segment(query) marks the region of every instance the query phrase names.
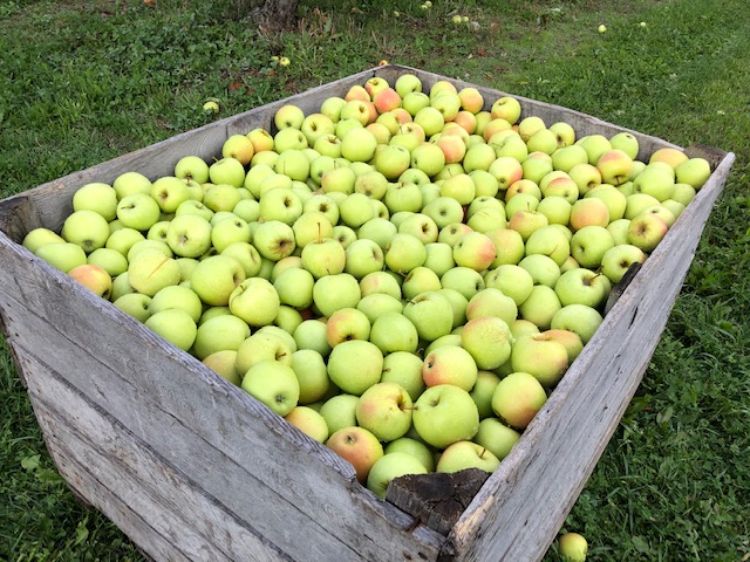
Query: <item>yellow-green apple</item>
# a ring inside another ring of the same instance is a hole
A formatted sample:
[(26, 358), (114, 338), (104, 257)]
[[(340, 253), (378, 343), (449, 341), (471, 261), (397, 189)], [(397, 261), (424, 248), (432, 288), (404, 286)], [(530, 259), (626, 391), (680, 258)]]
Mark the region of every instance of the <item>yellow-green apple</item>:
[(480, 422), (479, 429), (474, 439), (476, 443), (494, 455), (497, 459), (502, 460), (508, 455), (515, 444), (520, 438), (520, 433), (503, 424), (496, 418), (487, 417)]
[(305, 182), (308, 179), (310, 170), (310, 161), (303, 151), (290, 149), (280, 154), (274, 163), (273, 168), (277, 174), (285, 175), (293, 180)]
[(491, 473), (495, 471), (500, 464), (500, 460), (488, 449), (476, 443), (469, 441), (459, 441), (447, 447), (440, 456), (437, 465), (436, 472), (451, 473), (471, 468), (479, 469)]
[(499, 186), (498, 180), (490, 173), (484, 170), (473, 170), (468, 174), (475, 184), (475, 193), (477, 197), (494, 197), (498, 194)]
[(492, 264), (496, 257), (496, 249), (493, 240), (481, 233), (477, 232), (469, 232), (463, 236), (453, 248), (453, 258), (458, 266), (471, 268), (477, 271), (484, 271)]
[(511, 298), (518, 307), (528, 298), (533, 288), (534, 280), (530, 273), (525, 269), (519, 266), (512, 264), (502, 264), (485, 275), (485, 283), (486, 287), (498, 290), (507, 297)]
[(152, 296), (164, 288), (173, 285), (177, 285), (180, 281), (180, 268), (176, 261), (155, 250), (144, 250), (136, 255), (129, 263), (128, 272), (128, 280), (131, 286), (140, 293)]
[[(117, 177), (112, 184), (119, 201), (129, 195), (139, 193), (148, 195), (150, 193), (151, 183), (149, 179), (140, 173), (131, 171), (132, 172), (126, 172)], [(206, 167), (206, 179), (207, 177), (207, 165)]]
[(385, 195), (388, 185), (388, 181), (385, 175), (378, 171), (370, 171), (356, 177), (355, 182), (354, 191), (365, 195), (374, 200), (381, 200)]
[(463, 159), (463, 167), (465, 172), (470, 173), (477, 170), (487, 171), (498, 156), (497, 155), (494, 148), (486, 144), (475, 144), (467, 149)]
[(406, 454), (419, 462), (426, 471), (431, 472), (434, 468), (434, 457), (432, 451), (421, 441), (408, 437), (403, 437), (389, 443), (385, 448), (385, 454), (389, 455), (393, 453), (402, 454)]
[[(462, 129), (468, 134), (472, 134), (476, 131), (477, 123), (476, 117), (473, 113), (463, 110), (458, 112), (455, 118), (452, 123), (453, 124), (457, 125)], [(442, 133), (446, 133), (445, 129)]]
[(476, 406), (468, 392), (458, 387), (451, 385), (438, 385), (425, 390), (414, 405), (413, 420), (415, 429), (419, 437), (427, 443), (435, 447), (444, 448), (455, 442), (472, 438), (478, 430), (479, 418)]
[(352, 276), (345, 273), (322, 276), (315, 283), (313, 290), (313, 300), (316, 307), (324, 316), (329, 316), (339, 309), (346, 308), (355, 308), (361, 297), (361, 292), (357, 280)]
[[(524, 241), (528, 240), (531, 235), (537, 230), (546, 226), (549, 224), (547, 217), (539, 212), (531, 210), (520, 210), (513, 213), (508, 223), (509, 228), (518, 232)], [(514, 199), (521, 196), (516, 196)]]
[(420, 266), (411, 271), (404, 280), (402, 287), (402, 292), (405, 299), (410, 300), (422, 293), (430, 291), (436, 291), (441, 289), (440, 277), (432, 270), (424, 266)]
[(425, 246), (426, 254), (426, 259), (424, 263), (424, 267), (428, 268), (434, 272), (437, 276), (441, 276), (450, 269), (455, 267), (452, 248), (448, 244), (442, 243), (430, 243)]
[(506, 264), (516, 264), (523, 258), (525, 250), (522, 236), (514, 230), (502, 228), (485, 233), (493, 241), (496, 251), (496, 256), (491, 266), (498, 266)]
[(652, 153), (649, 160), (649, 164), (656, 162), (662, 162), (667, 164), (674, 169), (680, 164), (688, 160), (688, 156), (685, 153), (678, 149), (668, 147), (659, 149)]
[(62, 238), (67, 242), (75, 244), (81, 247), (85, 252), (89, 253), (104, 246), (110, 235), (109, 225), (103, 216), (98, 213), (90, 210), (79, 210), (68, 216), (64, 222), (61, 234)]
[(525, 246), (525, 251), (527, 256), (536, 255), (544, 255), (549, 257), (560, 267), (570, 254), (570, 245), (566, 236), (555, 225), (542, 227), (536, 230), (529, 236)]
[(403, 97), (409, 93), (414, 92), (422, 92), (422, 84), (419, 78), (412, 74), (403, 74), (396, 80), (395, 87), (396, 91)]
[(572, 209), (572, 205), (565, 198), (558, 196), (549, 196), (541, 200), (535, 210), (546, 217), (550, 225), (565, 225), (569, 224)]
[[(28, 233), (21, 244), (31, 252), (34, 253), (44, 245), (60, 243), (66, 243), (63, 238), (51, 230), (44, 228), (35, 228)], [(121, 229), (132, 234), (127, 235), (131, 236), (134, 231), (139, 239), (143, 239), (142, 235), (131, 229)], [(108, 245), (109, 241), (115, 233), (111, 233), (107, 240)], [(119, 252), (124, 255), (128, 252)]]
[(319, 211), (310, 211), (302, 214), (294, 223), (292, 227), (295, 237), (295, 243), (297, 248), (303, 248), (310, 243), (319, 240), (332, 237), (333, 227), (328, 217)]
[[(261, 258), (254, 246), (246, 242), (234, 242), (225, 248), (220, 254), (232, 258), (241, 264), (247, 277), (253, 277), (259, 274), (261, 267)], [(190, 278), (183, 273), (183, 280)]]
[(149, 230), (147, 234), (147, 240), (156, 240), (166, 242), (166, 236), (170, 221), (164, 220), (166, 221), (160, 221), (153, 225)]
[(644, 193), (653, 197), (660, 202), (670, 198), (674, 191), (674, 170), (667, 164), (663, 162), (655, 162), (647, 166), (633, 181), (633, 188), (635, 193)]
[(526, 143), (538, 131), (546, 129), (546, 125), (540, 117), (534, 116), (523, 118), (523, 120), (518, 124), (518, 132)]
[(255, 128), (246, 134), (247, 137), (251, 142), (253, 146), (254, 154), (261, 152), (269, 151), (273, 150), (273, 138), (267, 130), (262, 128)]
[(568, 357), (568, 363), (571, 364), (581, 352), (583, 348), (583, 343), (578, 335), (572, 331), (566, 330), (553, 329), (543, 332), (535, 337), (538, 339), (546, 341), (554, 341), (560, 343), (565, 347)]
[(557, 122), (549, 127), (549, 130), (555, 133), (558, 146), (561, 147), (566, 147), (574, 144), (575, 140), (575, 131), (570, 124), (563, 122)]
[(491, 137), (488, 142), (490, 146), (494, 149), (497, 157), (511, 157), (520, 162), (525, 161), (529, 153), (529, 149), (517, 133), (507, 130), (496, 134)]
[[(177, 286), (170, 286), (162, 289), (156, 293), (150, 303), (149, 308), (150, 313), (154, 314), (161, 311), (174, 308), (183, 310), (188, 313), (194, 322), (198, 322), (202, 314), (202, 304), (199, 298), (195, 292), (185, 287)], [(241, 338), (247, 337), (247, 334)]]
[(225, 350), (216, 352), (204, 358), (201, 362), (207, 367), (235, 386), (240, 386), (243, 378), (235, 371), (235, 363), (237, 352), (232, 350)]
[(188, 314), (182, 310), (176, 309), (168, 309), (152, 315), (145, 321), (145, 325), (150, 329), (177, 347), (185, 351), (189, 350), (192, 346), (196, 336), (197, 330), (196, 324)]
[(464, 324), (466, 320), (466, 311), (468, 304), (468, 299), (454, 289), (446, 288), (442, 288), (436, 292), (447, 299), (451, 305), (453, 313), (453, 328), (456, 328)]
[(609, 294), (610, 284), (607, 277), (603, 275), (584, 268), (576, 268), (565, 272), (560, 277), (554, 287), (561, 304), (564, 306), (575, 303), (582, 304), (595, 308), (599, 306)]
[(293, 350), (283, 339), (276, 334), (266, 333), (259, 331), (243, 341), (237, 350), (236, 369), (242, 376), (252, 367), (260, 362), (271, 361), (280, 363), (287, 366), (291, 366)]
[(426, 259), (426, 251), (424, 245), (419, 239), (412, 235), (400, 233), (393, 236), (386, 251), (385, 258), (385, 262), (389, 269), (398, 273), (407, 273), (416, 267), (422, 266)]
[(575, 231), (579, 230), (587, 226), (594, 226), (605, 227), (610, 223), (609, 210), (606, 204), (600, 199), (592, 197), (579, 200), (574, 203), (571, 210), (570, 219), (570, 226)]
[(375, 217), (375, 210), (372, 204), (372, 200), (367, 196), (361, 193), (353, 193), (345, 198), (339, 207), (341, 221), (347, 226), (354, 229), (358, 228), (366, 222)]
[(422, 377), (422, 372), (423, 362), (421, 358), (412, 353), (404, 351), (395, 351), (385, 356), (383, 364), (383, 369), (381, 383), (396, 383), (406, 390), (412, 400), (416, 400), (421, 394), (425, 386)]
[(430, 344), (425, 351), (425, 354), (428, 355), (438, 348), (446, 346), (461, 346), (461, 339), (460, 334), (451, 333), (445, 336), (440, 337)]
[(519, 102), (513, 97), (506, 96), (500, 98), (493, 103), (491, 107), (491, 118), (502, 118), (512, 124), (516, 123), (520, 117), (521, 113), (521, 107)]
[(554, 316), (551, 323), (551, 328), (555, 329), (568, 330), (576, 333), (581, 339), (584, 345), (590, 340), (596, 330), (602, 322), (602, 316), (598, 311), (585, 305), (577, 304), (571, 304), (560, 309)]
[(134, 260), (135, 256), (145, 251), (156, 251), (167, 257), (173, 257), (173, 253), (167, 244), (161, 241), (149, 240), (142, 240), (142, 241), (135, 243), (128, 252), (127, 257), (129, 264)]
[(469, 268), (458, 266), (445, 273), (441, 278), (441, 283), (444, 289), (453, 289), (459, 292), (469, 301), (476, 293), (485, 288), (484, 280), (479, 272)]
[[(396, 352), (416, 352), (418, 341), (418, 333), (413, 323), (406, 317), (396, 311), (388, 311), (380, 315), (374, 320), (370, 337), (370, 341), (374, 344), (385, 354)], [(377, 295), (377, 297), (392, 298), (385, 295)]]
[(410, 166), (411, 156), (409, 150), (402, 146), (387, 146), (377, 152), (374, 159), (376, 170), (386, 178), (392, 180), (397, 178)]
[[(254, 154), (254, 147), (252, 142), (246, 135), (236, 134), (230, 136), (225, 142), (222, 147), (222, 156), (236, 159), (244, 166), (249, 164)], [(202, 184), (199, 180), (195, 180)]]
[(506, 190), (509, 186), (523, 177), (523, 169), (521, 165), (515, 158), (507, 156), (501, 156), (493, 161), (488, 170), (491, 175), (497, 179), (499, 190)]
[(112, 286), (112, 277), (101, 267), (94, 264), (83, 264), (72, 268), (68, 272), (69, 276), (98, 296), (108, 299)]
[(533, 335), (541, 333), (539, 329), (535, 324), (527, 320), (521, 319), (516, 319), (510, 326), (511, 333), (514, 339), (517, 339), (522, 336), (527, 335)]
[(259, 224), (253, 236), (253, 244), (262, 256), (273, 261), (277, 261), (292, 254), (295, 248), (295, 237), (292, 228), (288, 225), (280, 221), (272, 220), (267, 222), (263, 222)]
[(385, 498), (389, 484), (395, 478), (412, 474), (426, 474), (427, 470), (422, 462), (412, 454), (396, 451), (383, 454), (385, 455), (377, 460), (371, 468), (367, 480), (367, 487), (380, 498)]
[(667, 207), (661, 204), (646, 208), (639, 216), (642, 216), (647, 214), (655, 216), (661, 219), (667, 226), (667, 227), (671, 227), (676, 219), (674, 215)]
[(278, 314), (280, 303), (279, 297), (273, 285), (268, 281), (258, 277), (245, 280), (236, 287), (231, 294), (228, 301), (231, 312), (252, 326), (262, 326), (271, 323)]
[(275, 326), (291, 334), (293, 333), (296, 328), (303, 320), (302, 314), (297, 310), (289, 306), (281, 305), (276, 317), (273, 321)]
[[(204, 303), (214, 306), (226, 306), (229, 302), (230, 296), (237, 286), (245, 280), (245, 272), (241, 264), (236, 260), (228, 256), (216, 255), (203, 260), (197, 265), (190, 278), (191, 287), (198, 295)], [(133, 280), (132, 275), (129, 270), (131, 285)], [(179, 273), (179, 266), (176, 264)]]
[(502, 379), (495, 390), (492, 400), (492, 407), (495, 413), (512, 427), (519, 429), (525, 429), (536, 414), (546, 402), (547, 397), (543, 387), (533, 375), (523, 372), (514, 372)]
[(113, 278), (127, 271), (128, 265), (127, 259), (121, 254), (115, 250), (104, 248), (100, 248), (91, 253), (86, 261), (90, 264), (98, 266), (105, 270)]
[[(180, 204), (180, 205), (175, 212), (175, 216), (188, 215), (196, 215), (201, 217), (210, 222), (213, 217), (214, 212), (203, 204), (201, 201), (190, 199)], [(253, 204), (257, 207), (257, 202), (247, 198), (246, 202)], [(257, 215), (256, 215), (253, 220), (257, 219)]]
[(314, 113), (305, 117), (301, 126), (301, 131), (305, 136), (309, 146), (314, 146), (317, 140), (322, 137), (325, 136), (333, 135), (335, 128), (334, 122), (327, 116), (321, 113)]
[[(559, 172), (560, 175), (553, 176), (549, 174), (543, 178), (540, 184), (540, 189), (545, 197), (558, 196), (565, 198), (572, 206), (578, 199), (580, 194), (577, 185), (568, 175), (563, 172)], [(549, 181), (544, 181), (550, 177)]]
[(650, 195), (643, 193), (634, 193), (627, 196), (626, 199), (627, 203), (624, 217), (627, 219), (632, 219), (640, 215), (647, 209), (654, 206), (659, 205), (659, 200)]
[[(205, 191), (203, 203), (206, 207), (217, 213), (222, 212), (231, 212), (241, 200), (241, 196), (239, 190), (229, 185), (224, 184), (220, 185), (211, 186)], [(282, 178), (289, 180), (283, 176), (278, 175), (273, 178)]]
[(614, 246), (614, 241), (612, 236), (606, 228), (601, 226), (585, 226), (574, 234), (571, 243), (571, 253), (575, 260), (583, 267), (593, 269), (599, 267), (604, 254), (608, 249)]
[[(501, 379), (495, 373), (487, 371), (478, 371), (476, 383), (470, 393), (470, 395), (476, 404), (480, 419), (488, 418), (494, 414), (491, 407), (492, 396), (497, 385)], [(480, 432), (482, 425), (480, 422)]]
[(333, 313), (328, 319), (326, 323), (326, 335), (329, 346), (334, 347), (343, 341), (356, 340), (367, 340), (370, 335), (370, 323), (367, 317), (360, 311), (354, 308), (343, 308)]
[(464, 216), (464, 211), (460, 203), (451, 197), (443, 197), (441, 196), (426, 204), (422, 212), (433, 220), (437, 227), (442, 228), (450, 224), (461, 222)]
[(561, 309), (561, 305), (557, 296), (553, 289), (544, 285), (536, 285), (532, 290), (529, 296), (519, 308), (519, 311), (522, 318), (531, 322), (541, 329), (548, 329), (556, 313)]
[(461, 100), (457, 93), (451, 92), (444, 92), (436, 96), (431, 96), (431, 106), (440, 111), (446, 123), (453, 121), (461, 108)]
[(579, 139), (576, 144), (584, 148), (587, 152), (589, 165), (590, 164), (595, 166), (602, 155), (613, 148), (609, 140), (602, 135), (595, 134), (586, 136)]
[(324, 322), (319, 320), (312, 319), (305, 320), (294, 330), (294, 339), (297, 346), (301, 349), (309, 349), (317, 352), (322, 356), (326, 356), (330, 353), (331, 349), (327, 342), (326, 333), (326, 327)]
[(387, 442), (397, 439), (405, 435), (411, 426), (412, 410), (412, 402), (406, 390), (398, 384), (393, 382), (381, 382), (371, 386), (361, 395), (355, 411), (356, 418), (359, 425), (373, 433), (379, 440)]
[[(274, 137), (274, 149), (276, 153), (280, 154), (288, 150), (302, 150), (308, 147), (307, 139), (301, 131), (295, 128), (287, 128), (279, 131)], [(212, 183), (226, 183), (219, 181), (215, 181)]]
[(460, 223), (452, 223), (442, 228), (438, 237), (438, 242), (448, 244), (451, 248), (457, 244), (463, 236), (473, 230), (470, 226)]
[(606, 205), (608, 212), (608, 217), (610, 222), (623, 218), (627, 205), (627, 197), (615, 187), (603, 184), (587, 192), (584, 197), (587, 199), (599, 199)]
[(292, 368), (286, 365), (273, 361), (262, 361), (252, 366), (243, 377), (242, 388), (279, 415), (284, 416), (290, 413), (297, 405), (299, 397), (299, 384)]
[(446, 162), (445, 156), (442, 149), (438, 145), (431, 143), (422, 143), (411, 152), (411, 167), (418, 169), (424, 172), (429, 176), (434, 176), (443, 168)]
[(466, 174), (459, 174), (443, 181), (440, 187), (440, 193), (442, 197), (450, 197), (456, 200), (462, 205), (468, 205), (475, 197), (475, 186), (471, 177)]
[[(297, 378), (300, 390), (299, 399), (299, 404), (309, 404), (323, 398), (329, 390), (330, 384), (327, 373), (326, 365), (322, 356), (318, 351), (311, 349), (299, 349), (293, 352), (291, 360), (291, 366)], [(306, 322), (315, 322), (307, 320)]]
[(577, 533), (565, 533), (559, 540), (559, 549), (564, 562), (585, 562), (588, 551), (588, 544), (585, 538), (581, 535)]
[(286, 104), (277, 111), (274, 116), (274, 123), (279, 130), (289, 128), (300, 129), (304, 120), (304, 113), (299, 107), (290, 104)]
[(372, 294), (387, 294), (398, 300), (401, 296), (400, 279), (388, 272), (376, 272), (367, 275), (360, 281), (361, 290), (363, 296), (368, 296)]
[(466, 307), (466, 318), (472, 320), (489, 316), (493, 316), (500, 319), (504, 322), (509, 325), (515, 320), (518, 315), (518, 308), (514, 300), (495, 287), (488, 287), (483, 289), (473, 296)]
[[(637, 177), (646, 167), (646, 163), (638, 160), (634, 160), (633, 165), (631, 172), (630, 179), (631, 181)], [(627, 185), (627, 183), (621, 185), (621, 187)]]
[(443, 114), (437, 109), (433, 107), (426, 107), (419, 110), (414, 117), (414, 122), (421, 126), (427, 137), (431, 136), (441, 131), (445, 124), (445, 120)]
[(511, 343), (512, 337), (507, 324), (501, 318), (488, 316), (472, 319), (466, 324), (461, 332), (461, 344), (471, 355), (480, 369), (487, 370), (495, 369), (504, 363), (511, 355)]
[[(526, 140), (528, 152), (542, 152), (550, 155), (558, 149), (557, 138), (554, 132), (544, 128), (535, 132), (531, 137)], [(523, 137), (523, 133), (521, 133), (519, 127), (519, 133)]]
[(430, 90), (429, 94), (432, 99), (443, 93), (448, 93), (457, 94), (457, 90), (455, 86), (450, 82), (446, 80), (441, 80), (434, 83)]
[(628, 243), (639, 248), (645, 252), (649, 252), (654, 249), (667, 233), (668, 227), (661, 218), (655, 215), (646, 213), (642, 214), (631, 220), (628, 229)]
[(613, 149), (619, 150), (623, 152), (633, 161), (637, 156), (639, 151), (639, 142), (631, 133), (623, 132), (615, 135), (610, 139), (610, 143)]
[(577, 164), (567, 171), (571, 179), (575, 182), (579, 189), (580, 194), (584, 195), (597, 186), (601, 184), (602, 180), (601, 174), (598, 168), (586, 162)]
[(472, 389), (477, 379), (477, 365), (469, 352), (458, 346), (442, 346), (432, 351), (426, 355), (422, 369), (422, 379), (427, 387), (433, 387), (439, 385), (452, 385), (468, 391)]
[(150, 301), (150, 297), (137, 293), (128, 293), (118, 297), (113, 302), (116, 307), (137, 320), (143, 323), (149, 318), (150, 314), (148, 309)]
[(343, 341), (333, 349), (328, 360), (328, 373), (331, 380), (346, 393), (360, 395), (370, 387), (380, 381), (383, 365), (383, 355), (379, 348), (370, 342), (358, 340)]
[(329, 429), (331, 435), (342, 429), (356, 426), (356, 418), (355, 413), (356, 407), (359, 401), (359, 397), (347, 394), (340, 394), (330, 398), (324, 402), (320, 409), (320, 413), (324, 418)]
[(581, 146), (575, 145), (559, 148), (552, 153), (552, 158), (553, 168), (556, 170), (564, 171), (569, 173), (575, 166), (583, 165), (588, 166), (588, 157), (586, 152)]
[(373, 157), (377, 143), (375, 136), (368, 130), (363, 128), (355, 128), (350, 131), (342, 138), (341, 149), (341, 153), (343, 157), (353, 162), (363, 162), (368, 161)]
[(90, 183), (78, 189), (73, 196), (73, 210), (78, 211), (85, 210), (92, 211), (100, 215), (107, 221), (115, 220), (118, 200), (116, 191), (109, 184), (99, 183)]
[[(245, 321), (231, 314), (226, 314), (210, 318), (200, 324), (192, 350), (199, 359), (203, 359), (217, 352), (230, 350), (237, 351), (249, 335), (250, 331)], [(155, 312), (152, 301), (150, 311)], [(240, 374), (244, 376), (244, 371)]]
[(550, 156), (543, 152), (531, 152), (526, 159), (522, 162), (523, 176), (526, 179), (533, 181), (538, 184), (542, 178), (553, 171), (552, 161)]
[(383, 251), (388, 245), (397, 232), (397, 227), (385, 218), (376, 217), (371, 219), (361, 226), (357, 233), (359, 239), (370, 240), (376, 243)]
[(275, 175), (271, 165), (262, 164), (258, 164), (251, 167), (247, 174), (243, 185), (254, 197), (259, 198), (260, 196), (260, 185), (267, 177)]
[(675, 169), (677, 183), (689, 185), (696, 189), (702, 187), (711, 175), (711, 170), (710, 165), (704, 158), (692, 158), (680, 164)]
[(408, 234), (413, 236), (420, 240), (423, 244), (431, 243), (436, 241), (439, 233), (438, 227), (435, 222), (427, 215), (420, 213), (415, 213), (403, 219), (398, 226), (398, 232), (402, 234)]
[[(122, 296), (135, 293), (135, 291), (130, 285), (128, 279), (128, 273), (126, 272), (121, 274), (114, 279), (112, 284), (112, 288), (110, 296), (110, 301), (115, 302)], [(148, 297), (149, 301), (150, 303), (150, 297)]]
[(394, 214), (401, 211), (410, 212), (418, 212), (422, 207), (422, 194), (419, 185), (411, 183), (398, 183), (389, 185), (386, 191), (384, 201), (389, 211)]
[(619, 219), (610, 223), (607, 227), (607, 229), (610, 233), (612, 235), (615, 246), (627, 244), (627, 232), (631, 221), (627, 219)]
[(618, 186), (628, 181), (632, 170), (633, 162), (629, 155), (621, 150), (613, 149), (604, 153), (599, 159), (597, 163), (597, 167), (601, 175), (603, 182), (611, 185)]
[(449, 301), (443, 296), (433, 291), (421, 294), (408, 302), (404, 308), (404, 316), (409, 319), (416, 329), (421, 339), (428, 341), (432, 341), (450, 332), (453, 326), (453, 310)]
[(663, 201), (661, 205), (671, 212), (675, 219), (679, 218), (679, 217), (685, 209), (685, 205), (672, 199), (667, 199), (669, 200)]
[(542, 199), (542, 194), (538, 185), (533, 181), (525, 179), (520, 179), (509, 186), (505, 192), (504, 200), (508, 202), (517, 195), (522, 194), (529, 195), (535, 198), (539, 201)]
[(695, 189), (690, 185), (682, 183), (675, 184), (675, 189), (672, 195), (672, 199), (686, 206), (694, 199), (696, 193)]
[(284, 417), (286, 421), (319, 443), (325, 443), (328, 437), (328, 428), (324, 419), (318, 412), (311, 408), (303, 406), (297, 406)]
[(402, 104), (403, 108), (413, 117), (418, 113), (418, 111), (430, 105), (430, 101), (429, 97), (421, 92), (409, 92), (403, 97)]
[[(212, 244), (212, 228), (208, 220), (197, 215), (186, 214), (175, 217), (168, 225), (166, 232), (166, 242), (175, 254), (182, 257), (196, 258), (208, 251)], [(221, 251), (225, 246), (217, 247), (217, 251)], [(238, 216), (235, 220), (244, 223)], [(249, 230), (248, 236), (242, 241), (246, 242), (249, 237)], [(235, 221), (223, 221), (230, 224)], [(217, 237), (218, 241), (222, 237)]]

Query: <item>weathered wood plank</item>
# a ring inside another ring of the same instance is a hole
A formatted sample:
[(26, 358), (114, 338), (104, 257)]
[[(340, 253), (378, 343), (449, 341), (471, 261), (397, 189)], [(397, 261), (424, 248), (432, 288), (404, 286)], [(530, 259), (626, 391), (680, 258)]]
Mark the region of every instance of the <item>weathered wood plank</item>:
[(23, 352), (22, 363), (30, 381), (29, 391), (37, 418), (48, 440), (48, 445), (67, 452), (80, 463), (96, 468), (97, 479), (110, 491), (120, 497), (127, 497), (129, 506), (139, 513), (148, 514), (150, 524), (174, 545), (181, 545), (182, 550), (192, 558), (221, 560), (249, 559), (263, 561), (290, 559), (274, 545), (270, 545), (253, 529), (222, 509), (216, 500), (206, 495), (198, 483), (189, 481), (127, 429), (105, 412), (101, 411), (66, 383), (52, 367)]
[[(259, 530), (272, 540), (284, 532), (286, 522), (298, 518), (293, 530), (304, 526), (314, 541), (303, 540), (298, 532), (284, 539), (294, 542), (298, 555), (315, 551), (350, 553), (350, 545), (370, 558), (400, 557), (404, 550), (434, 559), (442, 539), (429, 529), (414, 528), (413, 519), (378, 499), (354, 481), (352, 466), (293, 428), (241, 390), (226, 383), (189, 356), (167, 345), (158, 337), (66, 278), (53, 272), (39, 273), (36, 267), (25, 267), (21, 255), (26, 251), (15, 247), (15, 260), (0, 250), (4, 262), (12, 265), (13, 275), (0, 271), (0, 276), (20, 299), (4, 294), (0, 298), (16, 342), (31, 350), (57, 349), (57, 367), (72, 384), (138, 435), (245, 520), (254, 523), (260, 518)], [(251, 499), (262, 492), (269, 503), (281, 506), (275, 517), (267, 516)], [(247, 486), (248, 475), (253, 476), (252, 490), (237, 492), (237, 487)], [(216, 466), (228, 465), (224, 472), (216, 473)], [(112, 341), (133, 343), (112, 346)], [(92, 305), (100, 312), (90, 313)]]
[(448, 537), (460, 560), (540, 560), (586, 482), (638, 386), (663, 329), (690, 263), (704, 224), (729, 172), (734, 156), (730, 153), (644, 265), (590, 342), (573, 364), (544, 407), (529, 426), (521, 440), (486, 483)]

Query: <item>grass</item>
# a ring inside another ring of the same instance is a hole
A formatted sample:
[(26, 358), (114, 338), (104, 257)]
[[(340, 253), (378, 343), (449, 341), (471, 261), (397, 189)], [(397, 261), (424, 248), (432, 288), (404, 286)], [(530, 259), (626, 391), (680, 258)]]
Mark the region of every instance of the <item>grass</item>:
[[(0, 1), (0, 196), (6, 196), (205, 123), (200, 107), (206, 98), (218, 97), (224, 116), (366, 68), (384, 58), (573, 108), (685, 145), (697, 141), (737, 152), (736, 167), (708, 224), (682, 292), (637, 395), (564, 527), (587, 536), (592, 560), (738, 561), (750, 559), (750, 434), (747, 421), (750, 414), (750, 284), (747, 273), (750, 268), (750, 136), (750, 34), (750, 14), (742, 0), (727, 0), (719, 6), (708, 0), (638, 1), (626, 3), (609, 1), (455, 3), (435, 1), (433, 9), (423, 14), (417, 2), (302, 2), (299, 29), (270, 38), (258, 35), (249, 22), (226, 19), (206, 2), (160, 2), (157, 10), (135, 2), (66, 2)], [(78, 505), (54, 470), (5, 346), (0, 355), (0, 560), (141, 560), (140, 555), (124, 536), (102, 516)], [(470, 16), (479, 26), (475, 31), (449, 22), (455, 10)], [(282, 72), (271, 64), (271, 55), (290, 56), (292, 65)], [(607, 34), (595, 32), (600, 22), (607, 24)]]

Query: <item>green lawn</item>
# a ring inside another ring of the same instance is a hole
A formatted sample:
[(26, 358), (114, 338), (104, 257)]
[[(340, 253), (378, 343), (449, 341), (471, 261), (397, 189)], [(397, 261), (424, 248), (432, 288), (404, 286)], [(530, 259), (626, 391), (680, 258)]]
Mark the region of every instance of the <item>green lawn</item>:
[[(0, 17), (0, 196), (6, 196), (205, 123), (201, 105), (209, 97), (220, 98), (224, 116), (375, 65), (383, 58), (577, 109), (684, 145), (699, 142), (735, 151), (739, 160), (711, 218), (684, 287), (637, 396), (565, 525), (589, 538), (591, 560), (745, 561), (750, 559), (750, 295), (750, 32), (750, 11), (743, 0), (604, 1), (526, 2), (518, 0), (469, 3), (460, 10), (477, 22), (477, 29), (452, 24), (449, 17), (460, 3), (435, 0), (433, 9), (424, 13), (417, 2), (302, 2), (299, 31), (271, 38), (260, 37), (249, 22), (229, 19), (207, 2), (159, 2), (159, 9), (146, 8), (139, 2), (70, 2), (1, 0)], [(141, 560), (139, 553), (102, 515), (81, 508), (56, 474), (5, 347), (1, 347), (0, 362), (0, 560)], [(279, 73), (270, 65), (273, 54), (289, 56), (292, 66)], [(600, 22), (608, 25), (606, 34), (596, 33)]]

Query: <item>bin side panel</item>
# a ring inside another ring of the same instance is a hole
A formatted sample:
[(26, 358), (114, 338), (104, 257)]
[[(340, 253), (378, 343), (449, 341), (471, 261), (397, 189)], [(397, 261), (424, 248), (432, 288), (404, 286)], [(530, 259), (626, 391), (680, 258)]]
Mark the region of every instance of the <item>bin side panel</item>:
[(5, 266), (0, 273), (0, 282), (9, 289), (0, 296), (0, 306), (15, 344), (40, 361), (54, 364), (57, 372), (88, 399), (125, 426), (173, 466), (218, 499), (228, 511), (259, 530), (260, 535), (285, 548), (293, 558), (336, 553), (343, 559), (402, 557), (404, 552), (434, 560), (443, 538), (416, 524), (412, 518), (378, 499), (354, 481), (353, 468), (328, 449), (308, 438), (241, 390), (214, 374), (193, 358), (167, 344), (150, 331), (0, 235), (0, 256)]
[(538, 560), (542, 558), (586, 482), (635, 392), (666, 323), (692, 259), (704, 225), (727, 177), (734, 155), (729, 153), (700, 192), (698, 196), (673, 226), (671, 231), (646, 262), (597, 332), (570, 368), (544, 407), (528, 427), (522, 439), (476, 496), (452, 531), (450, 539), (461, 560)]

